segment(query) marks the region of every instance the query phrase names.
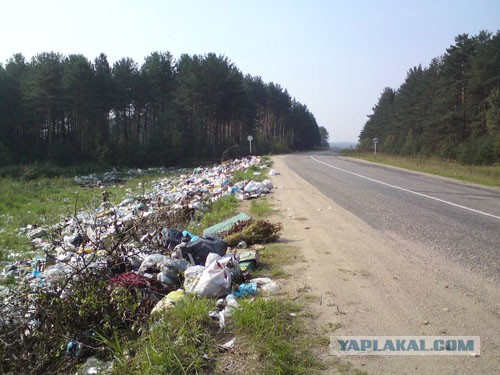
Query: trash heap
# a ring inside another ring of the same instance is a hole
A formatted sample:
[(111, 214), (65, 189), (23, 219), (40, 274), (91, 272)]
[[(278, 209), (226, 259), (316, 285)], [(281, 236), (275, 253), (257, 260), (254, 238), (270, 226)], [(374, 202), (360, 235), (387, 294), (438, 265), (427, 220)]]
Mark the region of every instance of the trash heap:
[[(119, 319), (137, 322), (139, 315), (144, 323), (150, 315), (158, 314), (182, 300), (189, 294), (216, 299), (215, 309), (209, 314), (223, 328), (227, 319), (238, 305), (237, 298), (261, 293), (270, 295), (279, 291), (279, 284), (268, 278), (251, 278), (250, 273), (258, 263), (257, 250), (247, 247), (253, 243), (263, 243), (277, 240), (282, 224), (272, 224), (264, 220), (256, 221), (243, 214), (207, 229), (201, 237), (181, 228), (184, 224), (205, 213), (210, 203), (222, 197), (233, 195), (240, 199), (251, 199), (270, 193), (273, 186), (269, 179), (262, 182), (251, 181), (231, 182), (233, 173), (260, 163), (260, 158), (251, 157), (208, 168), (197, 168), (190, 174), (183, 174), (175, 178), (158, 179), (149, 191), (138, 197), (128, 197), (118, 204), (112, 205), (104, 193), (102, 204), (92, 212), (80, 212), (50, 227), (27, 226), (23, 230), (41, 255), (4, 265), (0, 279), (12, 278), (17, 288), (1, 287), (0, 333), (8, 332), (11, 326), (17, 327), (16, 337), (21, 337), (20, 344), (27, 346), (57, 327), (56, 323), (48, 321), (49, 312), (43, 310), (52, 305), (50, 299), (63, 301), (62, 306), (82, 304), (79, 295), (83, 283), (91, 283), (94, 287), (105, 283), (101, 299), (110, 302), (102, 308), (109, 309), (107, 315), (119, 314)], [(83, 355), (88, 329), (98, 317), (76, 305), (71, 311), (82, 321), (70, 332), (63, 332), (67, 337), (66, 353), (71, 356)], [(124, 308), (119, 304), (125, 299), (135, 301), (132, 308)], [(232, 236), (231, 247), (221, 237)], [(0, 341), (1, 349), (12, 344), (0, 340)], [(245, 227), (247, 232), (261, 237), (245, 237)], [(93, 178), (83, 178), (78, 181), (93, 181)]]
[[(132, 249), (131, 254), (146, 254), (156, 251), (171, 250), (171, 243), (164, 238), (169, 226), (182, 226), (191, 221), (195, 216), (201, 217), (210, 203), (224, 196), (234, 195), (240, 199), (251, 199), (269, 193), (273, 187), (271, 181), (241, 181), (234, 184), (230, 180), (235, 171), (248, 168), (261, 162), (258, 157), (244, 158), (210, 168), (195, 168), (192, 174), (183, 174), (176, 178), (168, 178), (160, 179), (152, 183), (152, 188), (142, 196), (128, 197), (116, 205), (110, 204), (104, 190), (102, 204), (93, 212), (81, 212), (49, 227), (40, 227), (29, 225), (21, 230), (31, 241), (40, 254), (46, 254), (48, 264), (64, 262), (79, 262), (82, 254), (90, 254), (91, 257), (105, 255), (110, 245), (116, 241), (116, 237), (128, 234), (127, 242), (120, 245)], [(43, 259), (39, 257), (6, 265), (0, 278), (21, 276), (43, 266)], [(80, 177), (80, 181), (93, 179), (89, 176)]]

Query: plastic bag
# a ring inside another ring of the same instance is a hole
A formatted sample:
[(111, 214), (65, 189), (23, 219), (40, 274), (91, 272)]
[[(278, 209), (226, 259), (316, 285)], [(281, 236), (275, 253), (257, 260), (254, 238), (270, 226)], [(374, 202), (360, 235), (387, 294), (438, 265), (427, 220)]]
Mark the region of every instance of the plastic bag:
[(230, 288), (231, 284), (231, 274), (225, 265), (219, 261), (215, 261), (207, 267), (205, 269), (201, 275), (198, 282), (195, 287), (193, 291), (196, 294), (200, 296), (215, 297), (223, 293)]
[(162, 254), (151, 254), (146, 257), (142, 263), (139, 269), (139, 272), (143, 272), (147, 270), (152, 268), (153, 269), (159, 270), (159, 264), (164, 263), (167, 259), (171, 259), (170, 258)]
[(205, 262), (205, 266), (209, 266), (212, 263), (221, 259), (221, 256), (215, 253), (209, 253), (207, 257)]
[(195, 288), (198, 283), (201, 276), (206, 267), (199, 265), (195, 266), (188, 267), (184, 273), (184, 282), (183, 286), (186, 293), (193, 293)]

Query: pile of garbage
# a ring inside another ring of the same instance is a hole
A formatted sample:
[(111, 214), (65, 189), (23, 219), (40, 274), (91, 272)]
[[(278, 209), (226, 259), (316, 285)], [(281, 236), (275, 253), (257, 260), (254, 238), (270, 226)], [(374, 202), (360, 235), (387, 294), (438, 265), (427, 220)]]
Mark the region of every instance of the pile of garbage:
[[(242, 199), (255, 198), (269, 193), (273, 187), (271, 181), (267, 180), (262, 182), (250, 181), (231, 182), (231, 178), (235, 171), (248, 168), (261, 162), (259, 157), (250, 157), (210, 168), (195, 168), (192, 174), (183, 174), (175, 178), (163, 178), (151, 183), (152, 187), (142, 196), (129, 196), (116, 205), (110, 203), (104, 190), (103, 195), (103, 203), (93, 212), (80, 212), (52, 226), (42, 227), (30, 225), (20, 230), (30, 239), (32, 244), (41, 254), (45, 254), (59, 262), (81, 258), (77, 253), (93, 254), (108, 248), (117, 235), (122, 235), (138, 224), (141, 228), (141, 234), (139, 239), (136, 230), (124, 246), (132, 248), (136, 251), (149, 253), (155, 250), (165, 250), (168, 245), (164, 240), (164, 228), (168, 226), (181, 227), (192, 220), (196, 214), (199, 218), (206, 210), (210, 203), (222, 197), (232, 195)], [(0, 279), (13, 274), (8, 271), (0, 274)], [(13, 264), (18, 268), (25, 268), (23, 264)], [(158, 227), (163, 222), (166, 226)], [(13, 268), (9, 264), (7, 268)]]
[[(137, 301), (132, 312), (128, 310), (119, 311), (124, 320), (139, 312), (145, 317), (175, 305), (189, 294), (216, 299), (215, 309), (209, 313), (223, 328), (227, 319), (238, 305), (237, 298), (260, 293), (273, 294), (279, 291), (279, 285), (269, 278), (251, 278), (250, 273), (257, 265), (257, 251), (247, 246), (254, 242), (245, 237), (237, 237), (238, 242), (231, 242), (231, 248), (222, 237), (231, 233), (231, 228), (243, 229), (253, 225), (252, 233), (273, 233), (272, 241), (276, 239), (281, 228), (264, 221), (253, 222), (245, 213), (206, 230), (201, 237), (182, 229), (184, 224), (204, 213), (212, 202), (222, 197), (232, 195), (242, 199), (252, 199), (270, 193), (273, 187), (271, 181), (248, 181), (232, 182), (233, 173), (260, 163), (259, 157), (251, 157), (208, 168), (196, 168), (191, 174), (162, 178), (152, 183), (152, 188), (141, 196), (127, 198), (115, 205), (110, 203), (107, 196), (103, 193), (103, 202), (92, 212), (80, 212), (50, 227), (27, 226), (23, 230), (40, 255), (19, 261), (4, 264), (0, 280), (10, 278), (14, 287), (0, 286), (2, 301), (0, 308), (0, 328), (4, 333), (12, 323), (19, 327), (20, 340), (33, 343), (38, 331), (56, 329), (47, 319), (48, 313), (40, 311), (40, 306), (48, 306), (45, 295), (68, 302), (79, 301), (74, 288), (86, 280), (106, 283), (102, 299), (109, 299), (112, 309), (118, 309), (123, 298), (132, 298)], [(79, 352), (81, 332), (72, 332), (67, 349), (69, 356)], [(95, 318), (79, 312), (82, 327)], [(22, 303), (17, 300), (21, 289), (26, 297)], [(93, 181), (92, 177), (81, 180)]]

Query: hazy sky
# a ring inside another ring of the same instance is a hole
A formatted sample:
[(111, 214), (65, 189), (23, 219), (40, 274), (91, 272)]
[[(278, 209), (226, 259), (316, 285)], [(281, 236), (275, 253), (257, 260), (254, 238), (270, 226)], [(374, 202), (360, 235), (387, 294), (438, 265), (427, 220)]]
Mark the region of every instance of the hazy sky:
[(331, 141), (357, 141), (358, 135), (384, 87), (399, 88), (410, 68), (419, 64), (428, 65), (431, 59), (443, 54), (458, 34), (467, 33), (474, 36), (481, 30), (500, 31), (500, 0), (416, 0), (411, 1), (379, 0), (368, 1), (346, 0), (203, 0), (78, 0), (0, 0), (0, 62), (4, 62), (14, 54), (20, 52), (28, 59), (40, 52), (81, 53), (92, 61), (103, 51), (111, 63), (123, 57), (131, 57), (141, 65), (144, 57), (155, 51), (170, 51), (176, 59), (183, 53), (202, 54), (213, 52), (227, 56), (243, 73), (262, 77), (264, 81), (278, 83), (300, 102), (307, 105), (320, 125), (329, 129)]

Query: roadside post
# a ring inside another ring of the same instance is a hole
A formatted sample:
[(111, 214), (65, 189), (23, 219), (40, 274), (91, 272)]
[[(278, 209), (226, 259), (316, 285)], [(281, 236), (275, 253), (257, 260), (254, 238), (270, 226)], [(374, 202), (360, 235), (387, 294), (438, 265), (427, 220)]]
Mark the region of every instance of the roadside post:
[(372, 141), (374, 145), (374, 156), (376, 159), (377, 148), (377, 144), (379, 141), (380, 140), (376, 137), (375, 136), (372, 140)]
[(252, 154), (252, 145), (253, 137), (252, 135), (248, 135), (247, 139), (249, 142), (249, 146), (250, 154)]

